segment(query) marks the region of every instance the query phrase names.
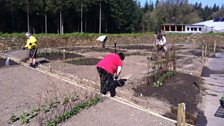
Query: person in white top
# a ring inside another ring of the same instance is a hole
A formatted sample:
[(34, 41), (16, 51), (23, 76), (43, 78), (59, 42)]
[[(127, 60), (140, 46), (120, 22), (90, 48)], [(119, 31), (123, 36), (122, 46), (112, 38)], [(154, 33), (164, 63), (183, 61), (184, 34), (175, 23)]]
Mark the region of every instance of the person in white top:
[(160, 31), (157, 35), (156, 42), (156, 46), (159, 54), (160, 53), (162, 52), (165, 53), (167, 52), (167, 45), (166, 47), (167, 42), (165, 36), (164, 37)]
[(101, 43), (103, 49), (104, 47), (105, 49), (105, 45), (107, 38), (107, 36), (105, 35), (101, 35), (103, 36), (99, 36), (96, 40)]

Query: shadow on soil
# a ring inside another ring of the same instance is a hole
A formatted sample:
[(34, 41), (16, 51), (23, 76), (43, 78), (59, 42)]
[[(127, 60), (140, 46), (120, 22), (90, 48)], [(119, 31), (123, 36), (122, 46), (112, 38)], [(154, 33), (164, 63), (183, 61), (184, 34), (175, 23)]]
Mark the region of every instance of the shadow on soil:
[(95, 65), (102, 59), (92, 58), (78, 58), (80, 59), (75, 59), (64, 62), (67, 63), (75, 65)]
[[(158, 88), (154, 88), (151, 81), (149, 85), (147, 79), (148, 78), (144, 78), (140, 86), (134, 89), (135, 92), (138, 97), (140, 93), (141, 94), (145, 97), (153, 97), (162, 101), (167, 102), (176, 109), (178, 104), (182, 102), (186, 104), (186, 112), (193, 114), (196, 116), (200, 109), (196, 106), (201, 102), (200, 91), (201, 84), (200, 82), (200, 78), (188, 74), (180, 73), (176, 73), (175, 75), (166, 80), (164, 84)], [(172, 113), (168, 113), (164, 115), (166, 116), (175, 119), (176, 119), (176, 114)], [(196, 122), (194, 121), (189, 121), (189, 123), (193, 124)]]
[[(0, 58), (0, 67), (2, 67), (6, 66), (6, 59), (2, 58)], [(9, 60), (9, 64), (10, 66), (13, 65), (19, 65), (19, 64), (11, 60)]]
[(210, 74), (224, 74), (224, 72), (223, 71), (211, 70), (211, 69), (207, 67), (203, 67), (202, 73), (201, 76), (204, 77), (210, 77)]
[(197, 126), (206, 126), (207, 124), (207, 118), (205, 117), (204, 112), (200, 111), (199, 111), (197, 120), (196, 125)]
[(50, 60), (63, 60), (65, 58), (65, 59), (76, 58), (85, 57), (83, 56), (78, 54), (70, 53), (66, 53), (65, 56), (66, 57), (64, 57), (62, 53), (42, 53), (37, 55), (39, 56), (37, 57), (43, 57)]

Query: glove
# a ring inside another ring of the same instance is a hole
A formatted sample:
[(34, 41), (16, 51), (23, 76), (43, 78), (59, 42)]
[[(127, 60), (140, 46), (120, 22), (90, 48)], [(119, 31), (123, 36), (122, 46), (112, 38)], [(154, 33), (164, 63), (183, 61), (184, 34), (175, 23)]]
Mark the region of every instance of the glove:
[(115, 77), (116, 81), (118, 79), (118, 75), (116, 75)]
[(24, 47), (21, 49), (25, 50), (27, 48)]

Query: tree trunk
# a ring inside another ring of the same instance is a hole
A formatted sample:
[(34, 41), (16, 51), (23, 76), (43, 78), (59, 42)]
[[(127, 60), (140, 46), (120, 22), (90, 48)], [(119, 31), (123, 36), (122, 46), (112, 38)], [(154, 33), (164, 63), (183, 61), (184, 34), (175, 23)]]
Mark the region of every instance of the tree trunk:
[(83, 33), (83, 13), (82, 0), (81, 1), (81, 33)]
[(46, 35), (48, 31), (47, 26), (48, 28), (47, 23), (47, 14), (45, 12), (45, 31)]
[(99, 17), (99, 34), (101, 34), (101, 4), (100, 2), (100, 6)]
[(11, 18), (12, 22), (12, 34), (14, 31), (14, 12), (12, 7), (11, 10), (11, 16), (12, 20)]
[(27, 31), (30, 32), (30, 26), (29, 23), (30, 25), (29, 14), (29, 2), (27, 5)]
[(60, 34), (63, 34), (63, 22), (62, 15), (62, 11), (60, 11), (60, 24), (59, 28), (60, 30)]

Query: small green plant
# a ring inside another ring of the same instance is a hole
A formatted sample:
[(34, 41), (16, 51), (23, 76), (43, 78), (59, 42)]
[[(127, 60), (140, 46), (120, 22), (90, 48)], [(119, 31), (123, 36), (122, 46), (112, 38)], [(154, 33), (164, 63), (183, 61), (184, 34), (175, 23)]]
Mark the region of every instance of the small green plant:
[(66, 95), (64, 98), (63, 105), (67, 104), (68, 102), (69, 104), (69, 99)]
[(76, 96), (71, 96), (71, 101), (74, 102), (78, 100), (78, 97)]
[(94, 98), (90, 100), (79, 104), (74, 106), (70, 111), (66, 111), (61, 115), (55, 117), (54, 119), (48, 120), (46, 125), (49, 126), (55, 126), (60, 123), (68, 119), (74, 115), (77, 115), (75, 114), (79, 113), (79, 111), (83, 109), (88, 108), (96, 104), (101, 100), (99, 99), (101, 98), (97, 97), (95, 98)]
[(38, 115), (38, 111), (40, 111), (34, 107), (33, 107), (31, 111), (30, 116), (31, 119)]
[(29, 114), (25, 112), (23, 112), (23, 113), (20, 117), (20, 121), (21, 119), (22, 124), (26, 124), (29, 123), (30, 119)]
[(57, 104), (60, 104), (60, 102), (56, 100), (57, 101), (52, 100), (49, 105), (50, 110), (51, 108), (55, 108), (59, 105)]
[(19, 117), (17, 117), (14, 113), (12, 114), (11, 115), (11, 116), (9, 120), (9, 124), (11, 124), (17, 121), (18, 119), (19, 121)]
[(174, 71), (167, 71), (166, 73), (159, 77), (159, 79), (153, 83), (153, 87), (158, 88), (161, 86), (162, 86), (166, 79), (174, 75)]
[(47, 105), (41, 105), (40, 107), (40, 111), (46, 113), (50, 111), (50, 110)]

